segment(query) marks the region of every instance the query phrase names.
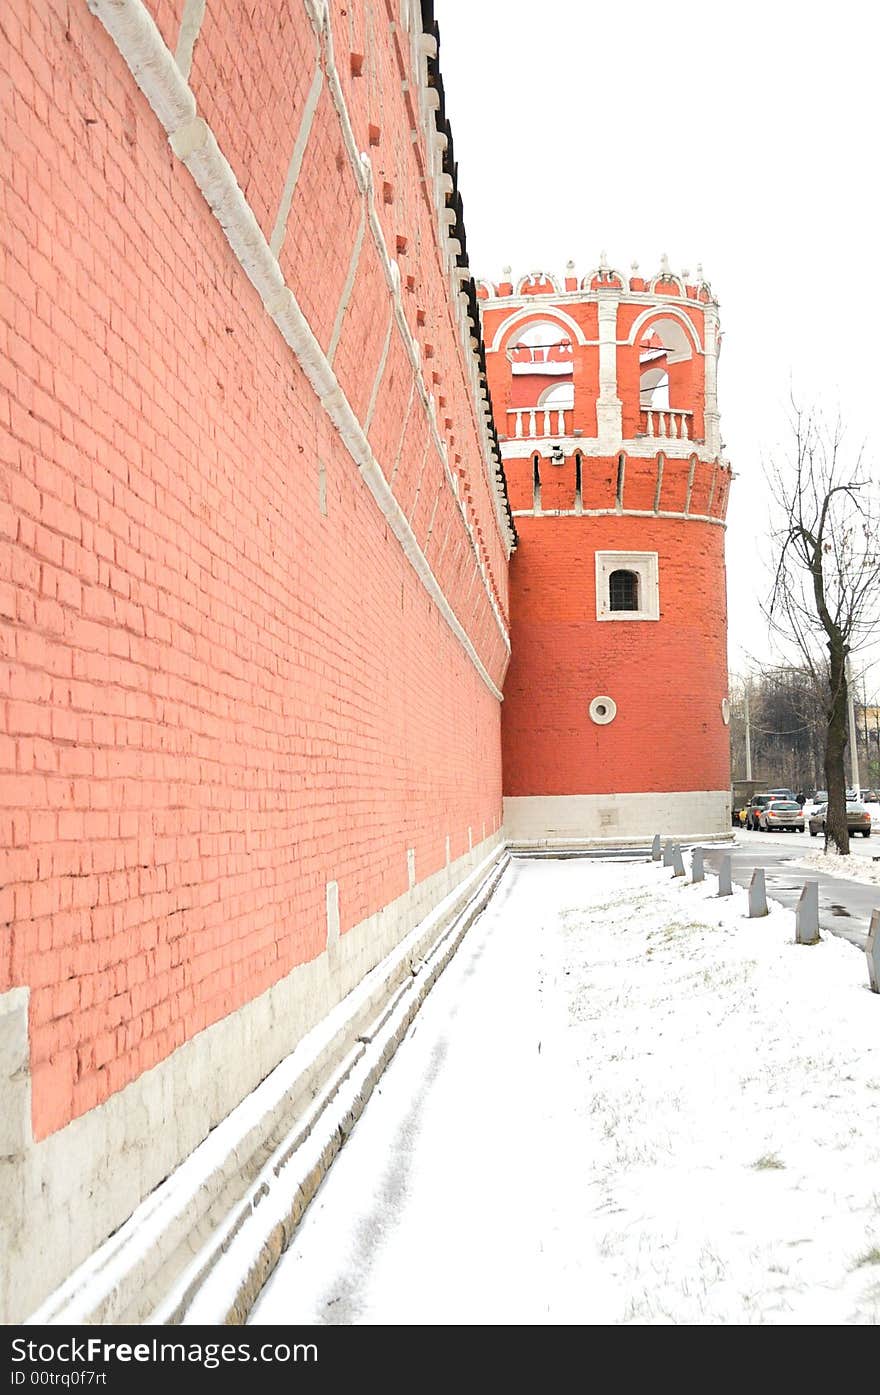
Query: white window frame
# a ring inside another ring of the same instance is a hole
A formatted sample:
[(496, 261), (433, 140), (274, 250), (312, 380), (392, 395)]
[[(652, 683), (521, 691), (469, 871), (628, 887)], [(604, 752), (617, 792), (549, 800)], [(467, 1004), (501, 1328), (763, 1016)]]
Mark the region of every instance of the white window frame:
[[(598, 621), (656, 621), (660, 619), (659, 602), (659, 569), (657, 552), (637, 552), (597, 551), (595, 555), (596, 581), (596, 612)], [(609, 582), (611, 574), (618, 570), (625, 570), (635, 573), (638, 578), (640, 608), (635, 611), (610, 610)]]

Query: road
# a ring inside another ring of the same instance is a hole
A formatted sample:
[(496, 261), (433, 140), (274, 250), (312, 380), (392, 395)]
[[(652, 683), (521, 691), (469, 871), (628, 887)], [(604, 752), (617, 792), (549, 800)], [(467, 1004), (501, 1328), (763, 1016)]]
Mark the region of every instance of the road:
[[(705, 866), (716, 874), (724, 851), (730, 852), (732, 879), (739, 886), (748, 887), (755, 867), (764, 867), (768, 895), (788, 907), (796, 907), (805, 879), (816, 879), (819, 883), (819, 914), (821, 927), (864, 948), (872, 910), (880, 905), (880, 886), (867, 885), (813, 870), (791, 866), (791, 862), (803, 857), (807, 852), (822, 851), (822, 841), (803, 834), (737, 831), (735, 847), (726, 849), (717, 845), (706, 845), (704, 855)], [(880, 862), (880, 836), (876, 827), (870, 839), (854, 838), (851, 842), (851, 854), (864, 860), (871, 867)]]

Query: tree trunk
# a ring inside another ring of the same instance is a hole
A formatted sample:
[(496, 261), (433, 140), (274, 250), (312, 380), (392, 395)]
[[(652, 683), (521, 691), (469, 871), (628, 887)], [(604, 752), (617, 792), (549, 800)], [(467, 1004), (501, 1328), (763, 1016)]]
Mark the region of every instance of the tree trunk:
[(845, 671), (846, 650), (841, 637), (833, 637), (828, 643), (830, 658), (830, 684), (825, 761), (825, 774), (828, 799), (826, 818), (826, 849), (829, 841), (833, 842), (841, 855), (849, 854), (849, 838), (846, 807), (845, 755), (848, 742), (848, 690)]

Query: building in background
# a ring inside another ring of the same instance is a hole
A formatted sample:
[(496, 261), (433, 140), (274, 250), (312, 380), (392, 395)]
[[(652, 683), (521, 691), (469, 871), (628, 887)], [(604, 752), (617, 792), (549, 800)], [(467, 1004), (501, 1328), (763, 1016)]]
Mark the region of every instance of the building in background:
[(570, 267), (562, 280), (541, 271), (479, 288), (492, 401), (519, 542), (510, 570), (512, 659), (505, 686), (502, 721), (505, 833), (518, 843), (645, 835), (656, 829), (702, 835), (729, 827), (730, 811), (724, 526), (731, 472), (722, 454), (716, 386), (719, 337), (717, 304), (703, 276), (674, 275), (665, 261), (655, 277), (626, 276), (604, 264), (581, 278)]

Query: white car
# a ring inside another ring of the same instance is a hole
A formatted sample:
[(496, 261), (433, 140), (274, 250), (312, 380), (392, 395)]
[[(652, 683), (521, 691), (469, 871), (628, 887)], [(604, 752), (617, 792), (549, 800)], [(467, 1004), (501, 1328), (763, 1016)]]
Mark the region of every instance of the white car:
[(787, 829), (799, 832), (804, 831), (805, 819), (803, 808), (792, 800), (775, 799), (766, 804), (760, 811), (758, 817), (758, 828), (763, 831), (783, 830)]

